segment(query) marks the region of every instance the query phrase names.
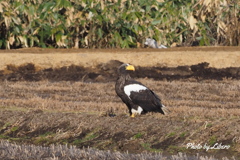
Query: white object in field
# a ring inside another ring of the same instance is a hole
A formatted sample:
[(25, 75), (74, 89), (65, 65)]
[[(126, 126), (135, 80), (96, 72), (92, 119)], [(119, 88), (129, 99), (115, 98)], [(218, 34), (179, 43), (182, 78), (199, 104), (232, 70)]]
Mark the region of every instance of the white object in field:
[(152, 48), (168, 48), (166, 46), (162, 45), (157, 46), (159, 45), (157, 43), (154, 39), (148, 38), (147, 38), (144, 44), (147, 45)]

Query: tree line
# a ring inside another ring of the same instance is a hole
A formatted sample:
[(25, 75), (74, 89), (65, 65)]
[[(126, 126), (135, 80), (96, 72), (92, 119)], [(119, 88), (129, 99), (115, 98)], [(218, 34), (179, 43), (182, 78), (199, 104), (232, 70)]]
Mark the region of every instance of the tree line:
[(176, 44), (180, 46), (210, 46), (215, 45), (234, 46), (238, 46), (240, 41), (240, 2), (232, 0), (217, 0), (213, 1), (209, 0), (147, 0), (5, 0), (0, 2), (0, 48), (5, 49), (29, 47), (58, 48), (134, 48), (142, 46), (146, 38), (153, 38), (159, 43), (169, 46)]

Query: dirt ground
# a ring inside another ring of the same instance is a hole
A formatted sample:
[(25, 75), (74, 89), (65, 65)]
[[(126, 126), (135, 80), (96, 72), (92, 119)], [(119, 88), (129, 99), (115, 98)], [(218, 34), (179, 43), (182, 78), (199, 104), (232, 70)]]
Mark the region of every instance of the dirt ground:
[[(182, 152), (189, 154), (200, 154), (219, 158), (223, 157), (240, 156), (240, 130), (239, 126), (240, 110), (239, 102), (240, 92), (240, 58), (239, 47), (202, 47), (198, 48), (179, 48), (159, 50), (146, 49), (118, 50), (93, 50), (31, 49), (1, 51), (0, 88), (0, 138), (16, 142), (40, 145), (59, 144), (66, 144), (75, 145), (80, 148), (89, 147), (104, 150), (118, 151), (131, 153), (154, 152), (161, 152), (167, 155)], [(151, 113), (133, 118), (127, 116), (127, 108), (116, 95), (114, 89), (114, 84), (117, 77), (116, 68), (123, 62), (127, 62), (136, 66), (136, 71), (131, 75), (156, 92), (171, 112), (166, 116)], [(207, 146), (212, 147), (207, 150)]]
[(105, 63), (111, 60), (118, 60), (122, 62), (130, 63), (137, 66), (146, 67), (160, 66), (173, 67), (188, 65), (188, 66), (193, 65), (200, 63), (205, 62), (209, 63), (209, 67), (219, 68), (234, 67), (240, 67), (240, 52), (240, 47), (182, 47), (180, 48), (158, 49), (48, 49), (34, 48), (28, 49), (6, 50), (0, 50), (1, 60), (0, 66), (0, 70), (4, 69), (6, 65), (13, 64), (18, 66), (23, 64), (30, 63), (34, 64), (42, 69), (51, 68), (58, 68), (64, 66), (74, 65), (78, 65), (86, 67), (95, 67), (101, 63)]

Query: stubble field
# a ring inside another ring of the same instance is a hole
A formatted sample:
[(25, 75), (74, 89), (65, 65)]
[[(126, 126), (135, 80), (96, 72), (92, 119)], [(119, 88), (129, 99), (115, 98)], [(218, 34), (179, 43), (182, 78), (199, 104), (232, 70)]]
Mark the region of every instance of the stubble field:
[[(33, 144), (38, 146), (56, 144), (55, 149), (59, 145), (75, 146), (80, 149), (88, 147), (101, 150), (114, 152), (118, 151), (129, 156), (133, 153), (137, 154), (146, 153), (145, 157), (152, 157), (148, 154), (162, 154), (169, 157), (180, 152), (185, 153), (191, 158), (196, 155), (219, 158), (234, 156), (236, 160), (240, 155), (240, 129), (239, 125), (240, 119), (240, 98), (239, 65), (232, 66), (231, 58), (225, 61), (230, 63), (222, 68), (212, 62), (213, 58), (205, 56), (206, 61), (193, 59), (192, 65), (189, 58), (184, 66), (184, 56), (180, 56), (181, 65), (173, 65), (171, 59), (165, 62), (155, 63), (146, 62), (143, 66), (130, 56), (127, 62), (134, 61), (137, 71), (131, 75), (156, 92), (161, 98), (164, 105), (168, 107), (170, 113), (165, 116), (155, 113), (150, 113), (133, 118), (129, 117), (127, 108), (116, 95), (114, 88), (116, 77), (116, 67), (124, 60), (120, 58), (123, 52), (110, 60), (100, 61), (90, 67), (91, 60), (77, 64), (71, 63), (56, 67), (41, 67), (38, 62), (24, 60), (23, 64), (17, 64), (6, 62), (1, 72), (0, 93), (0, 136), (2, 140), (0, 146), (2, 157), (6, 157), (11, 153), (10, 146), (6, 141), (15, 142), (24, 149), (23, 144), (28, 145)], [(229, 54), (236, 57), (233, 62), (238, 60), (239, 54), (231, 50)], [(137, 159), (148, 159), (143, 156), (136, 155)], [(46, 151), (40, 158), (47, 157)], [(60, 160), (63, 153), (59, 155), (55, 154)], [(171, 51), (179, 55), (181, 51)], [(155, 57), (162, 59), (161, 53)], [(100, 153), (106, 156), (110, 152)], [(88, 56), (94, 53), (83, 53)], [(17, 53), (8, 53), (13, 56)], [(171, 55), (176, 59), (177, 55)], [(212, 51), (208, 53), (214, 55)], [(223, 63), (219, 61), (219, 66)]]

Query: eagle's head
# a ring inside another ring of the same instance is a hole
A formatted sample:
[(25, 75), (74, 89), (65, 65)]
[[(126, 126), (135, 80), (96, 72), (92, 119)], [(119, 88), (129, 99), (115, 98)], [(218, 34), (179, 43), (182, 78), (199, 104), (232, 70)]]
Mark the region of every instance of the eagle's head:
[(135, 67), (132, 65), (125, 63), (121, 65), (118, 69), (118, 73), (121, 74), (127, 74), (131, 71), (135, 71)]

